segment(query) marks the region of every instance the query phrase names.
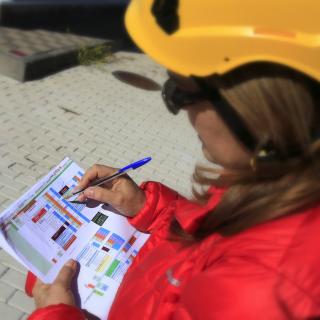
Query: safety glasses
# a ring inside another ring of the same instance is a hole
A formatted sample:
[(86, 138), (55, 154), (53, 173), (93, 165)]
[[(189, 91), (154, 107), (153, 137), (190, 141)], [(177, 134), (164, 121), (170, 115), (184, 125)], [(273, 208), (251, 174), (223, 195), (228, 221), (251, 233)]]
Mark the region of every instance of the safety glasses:
[(192, 77), (198, 86), (200, 90), (196, 92), (190, 92), (180, 89), (172, 78), (171, 78), (164, 83), (162, 91), (162, 97), (166, 106), (171, 113), (175, 115), (182, 109), (188, 106), (188, 107), (200, 101), (207, 100), (211, 102), (215, 110), (231, 131), (248, 150), (254, 152), (257, 146), (257, 141), (247, 128), (243, 121), (238, 114), (225, 98), (220, 93), (217, 89), (207, 83), (204, 79), (196, 77)]
[(181, 90), (173, 79), (168, 79), (164, 84), (162, 90), (162, 97), (165, 104), (167, 108), (172, 114), (177, 115), (181, 109), (185, 108), (186, 106), (190, 106), (198, 102), (206, 99), (206, 96), (200, 91), (194, 93), (183, 90)]

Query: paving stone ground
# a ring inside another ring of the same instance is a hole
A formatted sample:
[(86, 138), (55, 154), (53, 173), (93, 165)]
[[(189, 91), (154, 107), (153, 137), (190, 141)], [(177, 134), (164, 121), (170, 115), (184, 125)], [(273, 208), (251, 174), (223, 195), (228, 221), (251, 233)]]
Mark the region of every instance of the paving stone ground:
[[(117, 53), (112, 63), (91, 67), (80, 66), (64, 71), (42, 80), (25, 83), (21, 83), (0, 75), (0, 212), (50, 169), (66, 156), (73, 158), (83, 167), (88, 168), (96, 162), (118, 167), (147, 156), (153, 156), (153, 161), (131, 175), (137, 183), (147, 180), (161, 181), (186, 196), (191, 195), (191, 177), (196, 161), (204, 162), (198, 138), (188, 122), (187, 115), (182, 113), (175, 117), (171, 116), (164, 107), (159, 91), (147, 91), (130, 86), (114, 78), (112, 72), (118, 70), (135, 72), (148, 77), (162, 84), (166, 77), (165, 71), (142, 54)], [(26, 270), (0, 249), (0, 319), (5, 320), (25, 319), (34, 308), (33, 300), (28, 298), (23, 292)]]

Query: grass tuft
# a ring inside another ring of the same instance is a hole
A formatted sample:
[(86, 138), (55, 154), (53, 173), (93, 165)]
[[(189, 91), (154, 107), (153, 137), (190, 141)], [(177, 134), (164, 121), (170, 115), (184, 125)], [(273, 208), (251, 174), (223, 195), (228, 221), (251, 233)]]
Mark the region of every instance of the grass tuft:
[(114, 55), (112, 51), (111, 46), (107, 44), (103, 44), (93, 47), (86, 47), (79, 49), (78, 56), (78, 61), (80, 65), (84, 65), (87, 66), (92, 65), (109, 63), (113, 61), (114, 59)]

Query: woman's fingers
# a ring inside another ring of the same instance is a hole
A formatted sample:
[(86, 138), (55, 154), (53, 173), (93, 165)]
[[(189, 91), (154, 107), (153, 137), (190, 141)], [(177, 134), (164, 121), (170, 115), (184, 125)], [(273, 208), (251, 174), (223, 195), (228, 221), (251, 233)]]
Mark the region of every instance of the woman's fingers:
[(54, 284), (58, 284), (58, 283), (64, 287), (64, 288), (69, 289), (71, 285), (72, 280), (76, 270), (77, 265), (76, 261), (72, 260), (69, 260), (62, 268), (59, 273), (54, 282)]
[(43, 308), (52, 305), (61, 304), (61, 303), (74, 306), (75, 304), (74, 298), (73, 294), (71, 290), (71, 283), (76, 270), (76, 261), (70, 260), (63, 266), (55, 280), (52, 284), (44, 284), (38, 279), (33, 289), (33, 294), (37, 308)]
[(87, 198), (86, 197), (83, 192), (77, 196), (76, 201), (82, 202), (86, 201)]
[[(102, 177), (108, 176), (113, 174), (118, 171), (117, 169), (102, 165), (95, 164), (90, 168), (86, 171), (84, 175), (80, 181), (77, 187), (78, 190), (87, 187), (93, 181)], [(77, 189), (73, 190), (76, 191), (76, 190)]]
[(34, 286), (32, 290), (32, 294), (33, 296), (37, 295), (37, 294), (41, 288), (44, 284), (38, 277), (37, 279)]
[(109, 176), (119, 171), (118, 169), (100, 165), (95, 165), (86, 171), (78, 186), (78, 190), (83, 188), (87, 188), (77, 197), (76, 201), (84, 201), (87, 199), (92, 199), (104, 203), (108, 203), (124, 215), (132, 217), (145, 205), (145, 194), (128, 175), (124, 175), (111, 181), (110, 183), (99, 186), (89, 187), (91, 182), (102, 177)]
[(115, 198), (117, 195), (112, 191), (108, 189), (100, 187), (91, 187), (87, 189), (83, 192), (84, 199), (85, 198), (87, 198), (95, 200), (100, 202), (114, 204), (115, 202)]

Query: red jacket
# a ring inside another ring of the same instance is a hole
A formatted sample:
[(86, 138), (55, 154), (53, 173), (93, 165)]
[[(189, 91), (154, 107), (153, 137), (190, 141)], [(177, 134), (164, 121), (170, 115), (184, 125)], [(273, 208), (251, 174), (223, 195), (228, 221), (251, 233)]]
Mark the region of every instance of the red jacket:
[[(305, 211), (251, 228), (235, 236), (226, 238), (214, 233), (200, 243), (186, 246), (181, 242), (168, 241), (168, 227), (174, 215), (183, 228), (191, 232), (196, 229), (199, 222), (208, 211), (216, 206), (224, 191), (215, 189), (213, 196), (205, 206), (200, 206), (181, 197), (175, 192), (159, 183), (149, 182), (142, 185), (147, 197), (146, 206), (130, 221), (137, 228), (151, 233), (151, 236), (128, 271), (119, 289), (108, 319), (118, 320), (123, 319), (139, 320), (146, 319), (177, 319), (181, 320), (200, 319), (244, 319), (248, 320), (306, 319), (320, 319), (320, 252), (318, 248), (320, 241), (320, 210), (318, 206)], [(37, 310), (30, 316), (29, 320), (84, 320), (83, 314), (75, 308), (61, 304)]]

